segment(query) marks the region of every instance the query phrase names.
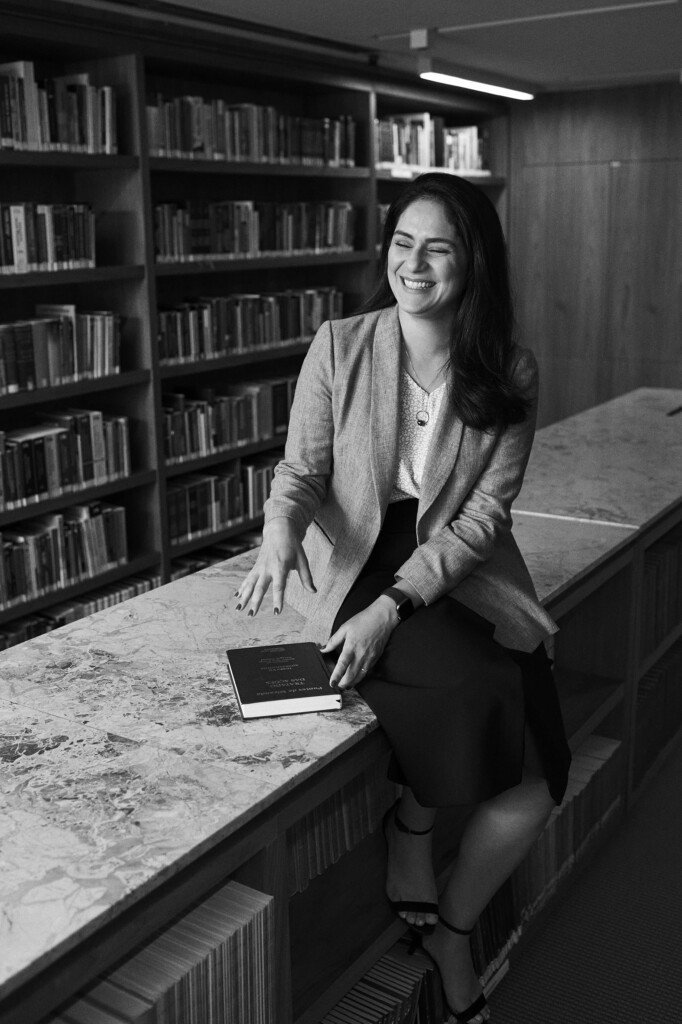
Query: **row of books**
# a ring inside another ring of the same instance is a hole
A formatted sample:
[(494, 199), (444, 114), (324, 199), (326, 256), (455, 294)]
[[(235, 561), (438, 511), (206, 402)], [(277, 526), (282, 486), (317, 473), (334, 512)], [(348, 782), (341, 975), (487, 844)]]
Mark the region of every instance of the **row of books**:
[(92, 409), (68, 409), (43, 416), (42, 422), (29, 426), (0, 432), (0, 511), (24, 508), (50, 498), (72, 493), (88, 487), (129, 476), (131, 470), (129, 424), (128, 417), (110, 415)]
[(387, 780), (384, 762), (378, 762), (345, 784), (328, 798), (291, 826), (287, 833), (288, 879), (289, 896), (303, 892), (314, 879), (321, 875), (344, 855), (352, 850), (369, 835), (380, 828), (384, 815), (396, 798), (395, 786)]
[(547, 902), (565, 877), (579, 864), (593, 847), (598, 836), (616, 813), (621, 801), (622, 753), (620, 741), (592, 734), (573, 756), (567, 791), (562, 805), (554, 810), (547, 825), (520, 866), (495, 896), (480, 918), (472, 937), (472, 954), (486, 985), (503, 966), (513, 946), (517, 944), (525, 927)]
[(125, 508), (104, 502), (71, 506), (59, 512), (30, 519), (0, 532), (2, 555), (0, 562), (0, 610), (11, 608), (104, 573), (127, 562), (128, 556)]
[(59, 386), (84, 380), (99, 378), (120, 372), (121, 318), (111, 311), (78, 312), (74, 304), (38, 304), (33, 318), (0, 324), (0, 396), (42, 388)]
[(157, 93), (147, 104), (147, 128), (151, 156), (310, 166), (355, 167), (355, 123), (352, 117), (345, 115), (333, 117), (308, 117), (286, 114), (271, 106), (250, 103), (232, 104), (223, 99), (210, 99), (195, 95), (167, 98)]
[(0, 273), (9, 274), (94, 268), (95, 264), (95, 217), (92, 207), (86, 203), (47, 203), (20, 202), (16, 203), (0, 203)]
[(374, 131), (376, 160), (378, 169), (391, 169), (402, 166), (422, 169), (433, 168), (443, 168), (463, 174), (474, 174), (489, 173), (489, 146), (487, 133), (475, 125), (467, 126), (447, 127), (443, 118), (424, 112), (409, 114), (399, 114), (375, 119)]
[(323, 1019), (321, 1024), (440, 1024), (446, 1018), (440, 977), (432, 960), (420, 949), (415, 950), (402, 940), (378, 960), (363, 977), (336, 1005)]
[(88, 71), (37, 79), (33, 61), (21, 60), (0, 64), (0, 149), (80, 152), (94, 154), (113, 154), (117, 153), (116, 95), (113, 88), (107, 85), (99, 86), (92, 83)]
[(235, 881), (231, 881), (132, 954), (113, 971), (99, 979), (73, 1003), (45, 1024), (221, 1024), (275, 1024), (277, 1018), (273, 995), (273, 982), (275, 966), (274, 898)]
[(213, 388), (203, 388), (192, 394), (177, 391), (163, 395), (164, 450), (167, 464), (172, 464), (224, 451), (246, 444), (274, 438), (286, 433), (297, 375), (278, 378), (267, 378), (230, 385), (218, 393)]
[(53, 605), (44, 611), (15, 619), (10, 623), (0, 628), (0, 651), (45, 634), (73, 622), (161, 586), (161, 574), (149, 573), (132, 576), (121, 582), (92, 590), (84, 597)]
[(154, 208), (154, 232), (156, 257), (159, 262), (167, 262), (290, 255), (349, 252), (354, 249), (356, 210), (348, 201), (279, 203), (248, 200), (238, 201), (226, 200), (217, 202), (194, 201), (158, 203)]
[(642, 649), (645, 656), (653, 651), (675, 627), (682, 623), (682, 527), (676, 527), (645, 551), (644, 559), (642, 613)]
[(255, 294), (237, 294), (199, 299), (158, 311), (159, 331), (158, 342), (160, 360), (163, 365), (177, 364), (308, 341), (325, 320), (340, 318), (343, 314), (343, 294), (334, 286)]
[(262, 513), (276, 466), (282, 456), (279, 454), (252, 456), (249, 461), (235, 462), (232, 469), (211, 473), (193, 473), (174, 478), (167, 488), (167, 506), (170, 540), (175, 544), (200, 538), (208, 538), (220, 531), (258, 518)]
[(671, 648), (639, 681), (637, 693), (634, 756), (634, 780), (639, 782), (660, 753), (675, 734), (682, 719), (682, 640), (678, 640)]

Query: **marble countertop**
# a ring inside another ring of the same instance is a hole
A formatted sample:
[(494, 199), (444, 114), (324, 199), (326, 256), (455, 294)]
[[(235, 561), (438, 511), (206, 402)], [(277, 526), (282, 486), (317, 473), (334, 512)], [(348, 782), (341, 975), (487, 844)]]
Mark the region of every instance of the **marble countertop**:
[(539, 430), (536, 437), (522, 490), (515, 503), (515, 512), (525, 511), (642, 527), (680, 499), (682, 486), (682, 390), (642, 388)]
[[(374, 716), (355, 693), (345, 694), (342, 712), (241, 721), (224, 658), (227, 647), (306, 639), (305, 621), (288, 607), (276, 618), (266, 609), (253, 619), (235, 614), (233, 593), (255, 557), (252, 551), (0, 654), (0, 950), (0, 999), (208, 849), (219, 843), (375, 728)], [(682, 392), (641, 390), (539, 432), (513, 529), (542, 599), (548, 601), (628, 543), (642, 525), (681, 495), (682, 417), (665, 417), (667, 409), (682, 405)]]
[(235, 614), (233, 593), (256, 556), (251, 552), (141, 596), (0, 654), (0, 907), (0, 998), (36, 967), (45, 965), (267, 808), (281, 796), (376, 727), (374, 716), (355, 693), (345, 694), (343, 711), (242, 721), (229, 679), (224, 651), (229, 647), (305, 639), (304, 620), (289, 608), (276, 618), (265, 610), (253, 619)]

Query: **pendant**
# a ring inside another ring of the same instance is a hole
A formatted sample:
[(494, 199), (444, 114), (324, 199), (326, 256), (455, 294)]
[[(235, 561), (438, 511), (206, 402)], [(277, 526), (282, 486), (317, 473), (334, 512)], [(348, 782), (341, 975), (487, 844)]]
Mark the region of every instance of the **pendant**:
[(430, 417), (429, 412), (425, 409), (421, 409), (416, 414), (416, 420), (417, 424), (421, 427), (425, 426), (428, 422)]

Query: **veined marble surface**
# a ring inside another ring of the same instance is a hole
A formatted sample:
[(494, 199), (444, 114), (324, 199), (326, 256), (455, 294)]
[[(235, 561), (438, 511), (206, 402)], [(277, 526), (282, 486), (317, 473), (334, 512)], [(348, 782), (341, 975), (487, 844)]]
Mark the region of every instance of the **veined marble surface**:
[(539, 598), (544, 603), (558, 599), (564, 590), (575, 583), (632, 541), (636, 528), (534, 515), (513, 511), (513, 534), (529, 569)]
[[(375, 727), (374, 716), (355, 693), (345, 694), (342, 712), (241, 721), (224, 657), (227, 647), (306, 639), (304, 619), (288, 608), (275, 618), (268, 603), (255, 619), (234, 613), (234, 592), (256, 556), (252, 551), (0, 654), (0, 997), (87, 937), (108, 920), (251, 819)], [(681, 496), (682, 417), (665, 417), (666, 411), (682, 404), (682, 392), (641, 390), (539, 432), (525, 486), (514, 513), (514, 531), (542, 600), (548, 600), (627, 543), (645, 522)]]
[(667, 413), (682, 407), (682, 390), (642, 388), (539, 430), (536, 437), (522, 490), (515, 503), (515, 512), (530, 511), (642, 527), (679, 499), (682, 489), (682, 412), (672, 416)]
[(267, 607), (252, 619), (234, 612), (234, 591), (255, 557), (252, 552), (175, 582), (0, 654), (0, 907), (0, 985), (12, 986), (87, 935), (253, 817), (376, 726), (374, 716), (355, 693), (345, 694), (342, 711), (242, 721), (229, 679), (225, 654), (227, 647), (296, 640), (305, 636), (304, 620), (289, 608), (275, 618)]

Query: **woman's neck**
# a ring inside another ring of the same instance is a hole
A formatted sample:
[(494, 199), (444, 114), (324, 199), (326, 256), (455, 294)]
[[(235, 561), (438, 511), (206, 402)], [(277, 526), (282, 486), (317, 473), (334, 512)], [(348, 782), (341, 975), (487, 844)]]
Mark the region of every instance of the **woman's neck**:
[(438, 361), (442, 362), (448, 357), (450, 350), (450, 335), (451, 325), (440, 320), (430, 320), (412, 317), (400, 310), (399, 319), (404, 342), (413, 359), (425, 362)]

